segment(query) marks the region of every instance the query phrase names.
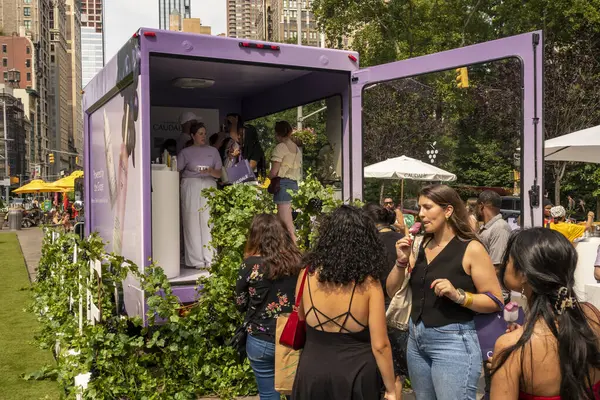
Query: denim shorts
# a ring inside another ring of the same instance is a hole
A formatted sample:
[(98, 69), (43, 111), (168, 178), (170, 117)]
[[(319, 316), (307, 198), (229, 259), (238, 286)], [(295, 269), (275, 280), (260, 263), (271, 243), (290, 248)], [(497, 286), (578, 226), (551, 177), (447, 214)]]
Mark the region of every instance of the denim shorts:
[(298, 185), (297, 181), (286, 178), (281, 178), (280, 183), (280, 190), (274, 196), (274, 202), (277, 204), (287, 204), (292, 202), (292, 196), (288, 193), (288, 189), (289, 189), (295, 192), (298, 190)]
[(453, 323), (439, 327), (425, 327), (422, 321), (414, 324), (412, 319), (409, 323), (409, 337), (407, 349), (408, 368), (411, 381), (417, 400), (476, 400), (477, 387), (482, 368), (482, 357), (474, 322)]

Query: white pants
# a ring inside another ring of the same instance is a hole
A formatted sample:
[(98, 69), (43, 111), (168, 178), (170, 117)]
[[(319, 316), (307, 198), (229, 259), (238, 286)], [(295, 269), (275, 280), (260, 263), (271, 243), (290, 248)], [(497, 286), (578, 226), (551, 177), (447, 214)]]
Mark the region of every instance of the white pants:
[(191, 178), (183, 178), (181, 185), (181, 209), (184, 239), (185, 255), (185, 266), (200, 268), (209, 267), (213, 260), (214, 250), (210, 245), (211, 239), (211, 228), (208, 223), (210, 215), (206, 197), (201, 196), (201, 191), (207, 188), (216, 187), (216, 183), (213, 179)]

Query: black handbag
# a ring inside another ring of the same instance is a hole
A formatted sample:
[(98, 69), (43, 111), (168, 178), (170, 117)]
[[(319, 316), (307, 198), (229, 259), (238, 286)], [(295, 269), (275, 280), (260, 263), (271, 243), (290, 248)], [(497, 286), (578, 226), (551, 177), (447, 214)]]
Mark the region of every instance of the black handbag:
[(268, 193), (272, 194), (273, 195), (277, 194), (280, 190), (280, 184), (281, 178), (279, 177), (276, 177), (272, 178), (269, 185), (267, 189)]
[(246, 346), (248, 331), (247, 333), (247, 328), (249, 324), (250, 319), (256, 314), (260, 307), (257, 307), (251, 315), (247, 314), (243, 322), (235, 331), (233, 336), (228, 340), (227, 345), (233, 347), (237, 353), (239, 362), (242, 364), (247, 357)]
[(247, 328), (248, 322), (244, 321), (242, 325), (237, 328), (233, 336), (227, 343), (230, 346), (234, 348), (237, 353), (239, 362), (243, 362), (247, 356), (246, 350), (247, 332)]

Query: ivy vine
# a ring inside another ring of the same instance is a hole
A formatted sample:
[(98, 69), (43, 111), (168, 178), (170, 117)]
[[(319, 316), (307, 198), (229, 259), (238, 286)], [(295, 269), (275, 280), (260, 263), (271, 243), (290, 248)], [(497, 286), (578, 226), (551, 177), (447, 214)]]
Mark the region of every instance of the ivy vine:
[[(223, 190), (209, 189), (205, 190), (211, 210), (213, 244), (218, 251), (213, 264), (211, 276), (197, 281), (198, 299), (195, 303), (183, 305), (173, 293), (169, 280), (158, 265), (151, 264), (142, 274), (133, 262), (104, 251), (104, 242), (94, 233), (83, 241), (74, 235), (56, 236), (49, 229), (44, 240), (37, 280), (33, 286), (34, 300), (29, 309), (37, 315), (41, 328), (35, 337), (42, 348), (54, 349), (56, 364), (24, 378), (31, 379), (50, 376), (56, 379), (67, 398), (74, 398), (78, 392), (86, 399), (194, 399), (206, 395), (216, 395), (225, 399), (256, 393), (255, 380), (248, 362), (240, 364), (233, 349), (225, 345), (243, 318), (234, 305), (235, 283), (243, 257), (243, 250), (252, 218), (259, 213), (273, 213), (276, 209), (271, 196), (264, 189), (249, 185), (232, 185)], [(331, 211), (342, 202), (334, 199), (333, 189), (324, 187), (315, 179), (309, 176), (293, 197), (293, 208), (304, 210), (296, 218), (301, 247), (306, 249), (315, 239), (318, 216)], [(125, 316), (122, 304), (122, 282), (130, 273), (136, 277), (146, 295), (147, 311), (144, 324), (142, 318)], [(94, 325), (87, 322), (89, 292), (93, 302), (101, 311), (100, 321)], [(89, 382), (85, 391), (75, 386), (75, 376), (90, 373)], [(89, 268), (92, 260), (101, 260), (101, 278)], [(80, 304), (83, 310), (81, 329), (79, 322)], [(74, 262), (73, 254), (76, 246), (79, 254)]]

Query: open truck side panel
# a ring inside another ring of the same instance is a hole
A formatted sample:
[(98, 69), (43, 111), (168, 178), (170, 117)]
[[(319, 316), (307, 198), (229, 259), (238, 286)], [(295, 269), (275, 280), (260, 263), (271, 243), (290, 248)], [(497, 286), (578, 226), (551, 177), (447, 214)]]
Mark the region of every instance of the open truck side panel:
[(362, 198), (363, 157), (362, 150), (362, 135), (353, 133), (362, 131), (362, 94), (365, 87), (381, 82), (404, 78), (471, 65), (510, 58), (518, 58), (521, 64), (522, 94), (521, 165), (522, 225), (526, 227), (543, 225), (542, 199), (543, 171), (543, 43), (542, 32), (538, 31), (492, 41), (392, 63), (366, 68), (352, 74), (352, 173), (352, 198)]

